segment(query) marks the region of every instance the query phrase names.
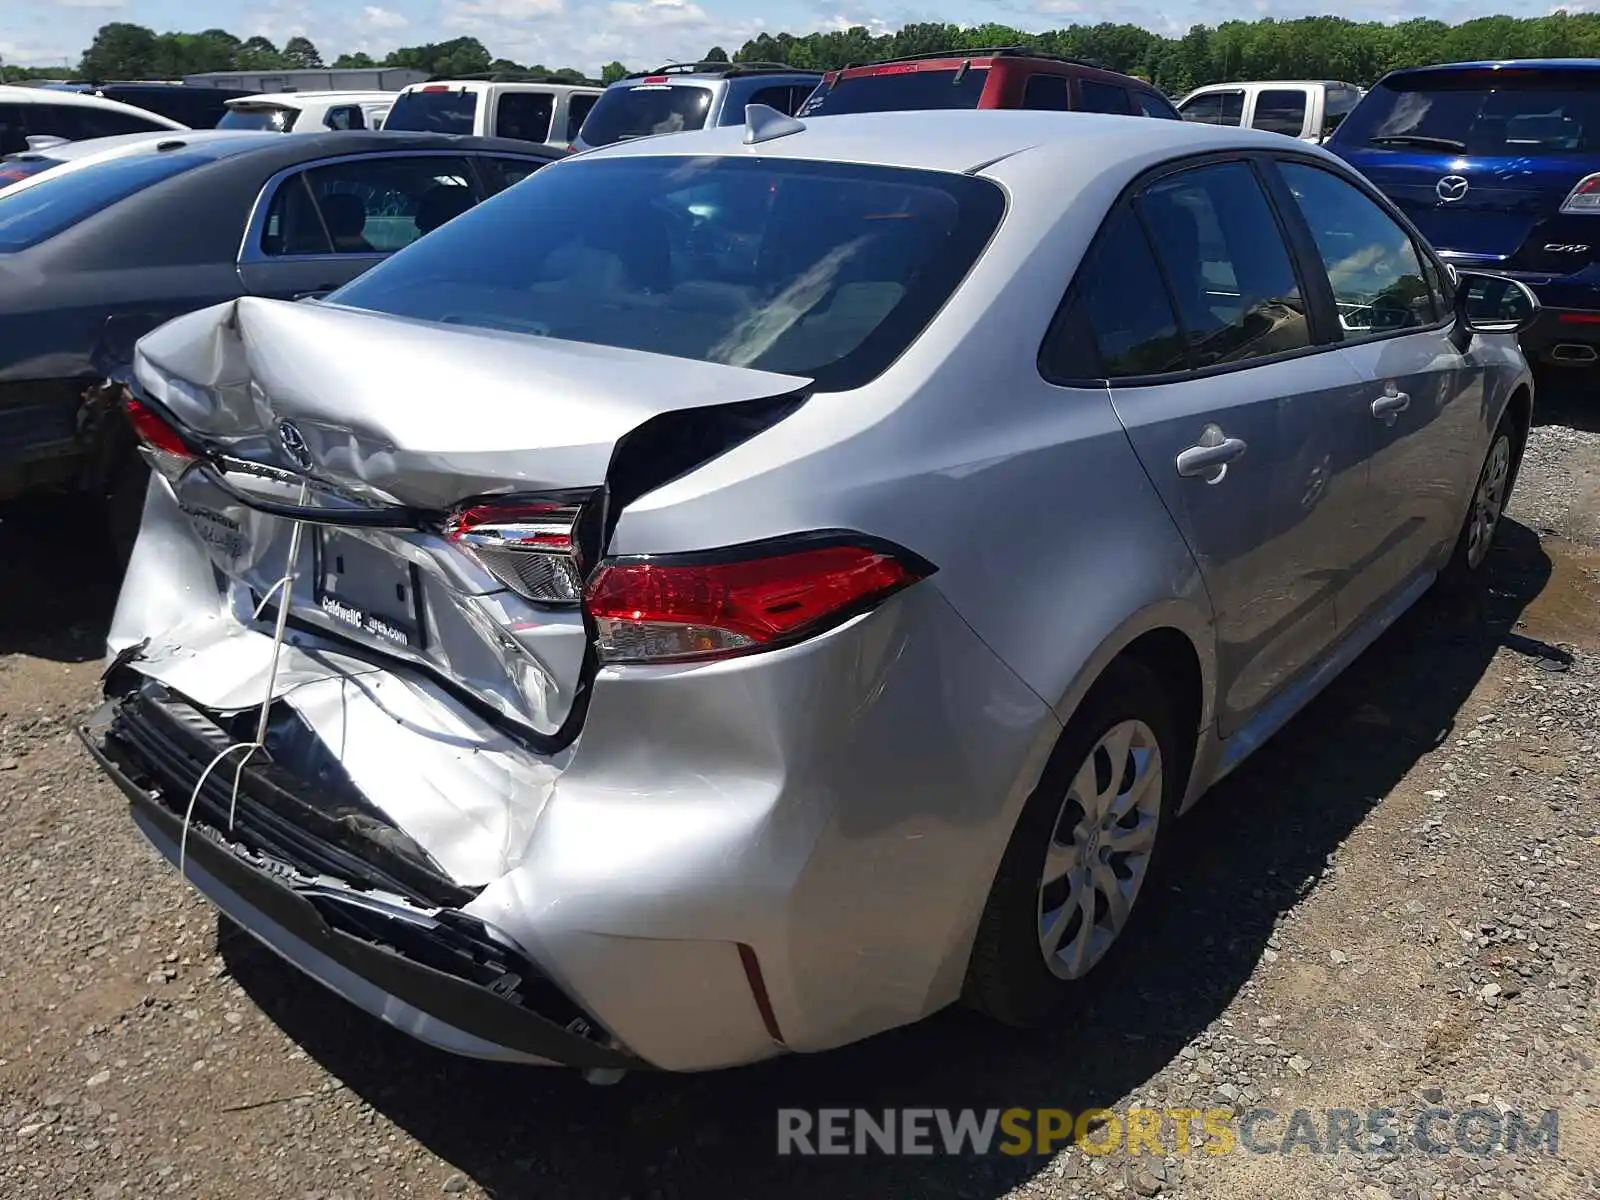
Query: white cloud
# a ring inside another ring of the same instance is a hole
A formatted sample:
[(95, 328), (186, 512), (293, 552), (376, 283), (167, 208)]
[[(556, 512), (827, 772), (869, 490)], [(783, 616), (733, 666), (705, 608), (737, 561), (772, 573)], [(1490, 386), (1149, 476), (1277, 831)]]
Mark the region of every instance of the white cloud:
[(825, 18), (820, 27), (820, 32), (845, 32), (854, 27), (864, 27), (874, 36), (882, 36), (896, 32), (899, 26), (877, 18), (861, 18), (840, 14), (835, 14)]
[(364, 7), (361, 23), (368, 29), (377, 30), (395, 30), (407, 27), (410, 22), (402, 14), (377, 6), (369, 5)]
[(608, 5), (613, 20), (626, 27), (698, 27), (708, 25), (711, 20), (700, 6), (687, 0), (616, 0)]
[(110, 10), (125, 7), (126, 0), (53, 0), (54, 7), (61, 8), (87, 10)]

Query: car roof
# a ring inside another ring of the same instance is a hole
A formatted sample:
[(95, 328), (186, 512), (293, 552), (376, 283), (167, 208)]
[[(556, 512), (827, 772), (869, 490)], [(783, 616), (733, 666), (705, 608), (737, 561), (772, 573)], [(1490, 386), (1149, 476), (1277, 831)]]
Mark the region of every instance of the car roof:
[(177, 130), (187, 130), (186, 126), (154, 112), (106, 98), (82, 92), (46, 88), (0, 85), (0, 104), (47, 104), (61, 106), (91, 108), (134, 116)]
[(746, 126), (736, 125), (638, 138), (581, 153), (576, 160), (601, 157), (707, 155), (780, 157), (882, 165), (973, 174), (993, 163), (1025, 153), (1060, 157), (1065, 171), (1092, 174), (1131, 159), (1151, 159), (1234, 149), (1283, 149), (1288, 142), (1282, 135), (1252, 129), (1118, 115), (1030, 110), (957, 110), (943, 109), (833, 115), (801, 121), (802, 131), (745, 145)]
[(824, 72), (783, 63), (754, 61), (732, 62), (702, 62), (668, 63), (651, 70), (633, 72), (607, 86), (614, 88), (626, 88), (647, 82), (651, 84), (673, 84), (683, 82), (703, 86), (708, 82), (737, 78), (751, 78), (788, 75), (812, 80), (819, 79)]
[(520, 80), (501, 80), (463, 79), (459, 80), (436, 79), (408, 85), (401, 91), (406, 93), (448, 90), (471, 91), (475, 92), (498, 88), (504, 90), (532, 90), (582, 92), (598, 92), (604, 90), (600, 85)]
[(343, 101), (355, 103), (364, 102), (392, 102), (399, 92), (389, 92), (354, 90), (324, 90), (249, 94), (230, 99), (227, 103), (229, 107), (246, 107), (253, 104), (268, 104), (286, 107), (302, 107), (302, 102), (332, 103)]
[(1481, 60), (1402, 68), (1389, 72), (1385, 78), (1417, 74), (1514, 69), (1520, 70), (1583, 71), (1600, 71), (1600, 58), (1530, 58), (1523, 59)]
[(1357, 87), (1345, 81), (1328, 79), (1320, 80), (1290, 79), (1288, 80), (1243, 80), (1203, 85), (1192, 90), (1188, 95), (1192, 95), (1219, 90), (1233, 90), (1252, 87), (1261, 88), (1326, 87)]

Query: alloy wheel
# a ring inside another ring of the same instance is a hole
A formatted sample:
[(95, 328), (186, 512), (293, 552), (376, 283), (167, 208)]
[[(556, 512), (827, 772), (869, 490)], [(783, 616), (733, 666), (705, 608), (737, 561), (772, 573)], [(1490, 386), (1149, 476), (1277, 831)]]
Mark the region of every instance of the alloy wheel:
[(1482, 471), (1473, 499), (1467, 532), (1466, 561), (1469, 568), (1476, 570), (1486, 558), (1502, 513), (1509, 474), (1511, 451), (1509, 438), (1502, 434), (1496, 437)]

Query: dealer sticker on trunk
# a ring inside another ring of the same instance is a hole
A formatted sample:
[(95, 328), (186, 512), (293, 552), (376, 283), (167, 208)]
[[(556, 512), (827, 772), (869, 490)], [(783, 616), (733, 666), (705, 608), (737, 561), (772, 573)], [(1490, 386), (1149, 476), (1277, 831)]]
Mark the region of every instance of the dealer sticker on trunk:
[(323, 612), (332, 618), (353, 628), (402, 646), (409, 646), (412, 642), (406, 632), (380, 617), (366, 612), (355, 606), (341, 601), (333, 596), (325, 594), (320, 597), (320, 606)]

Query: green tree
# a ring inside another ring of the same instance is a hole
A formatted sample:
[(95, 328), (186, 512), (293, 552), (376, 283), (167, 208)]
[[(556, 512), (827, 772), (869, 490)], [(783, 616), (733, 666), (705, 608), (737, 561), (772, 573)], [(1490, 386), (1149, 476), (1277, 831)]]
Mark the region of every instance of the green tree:
[(157, 38), (153, 31), (143, 26), (122, 22), (114, 22), (102, 26), (97, 32), (90, 46), (83, 54), (79, 69), (84, 78), (108, 80), (142, 79), (149, 76), (156, 56)]
[(336, 59), (332, 65), (334, 69), (366, 69), (375, 68), (378, 64), (368, 55), (362, 52), (342, 54)]
[(324, 67), (323, 61), (314, 43), (304, 36), (297, 35), (288, 39), (283, 48), (282, 58), (286, 66), (295, 69), (312, 69)]
[(487, 72), (493, 59), (478, 39), (471, 37), (463, 37), (444, 42), (398, 48), (385, 59), (384, 66), (418, 69), (437, 77), (448, 77)]
[(286, 65), (281, 53), (271, 40), (259, 35), (249, 38), (242, 43), (235, 56), (235, 68), (243, 70), (259, 71), (280, 70)]
[(604, 66), (601, 73), (601, 81), (608, 85), (629, 75), (629, 69), (619, 61), (612, 61)]
[(729, 57), (727, 51), (719, 45), (710, 48), (705, 54), (701, 61), (724, 63), (729, 62)]

